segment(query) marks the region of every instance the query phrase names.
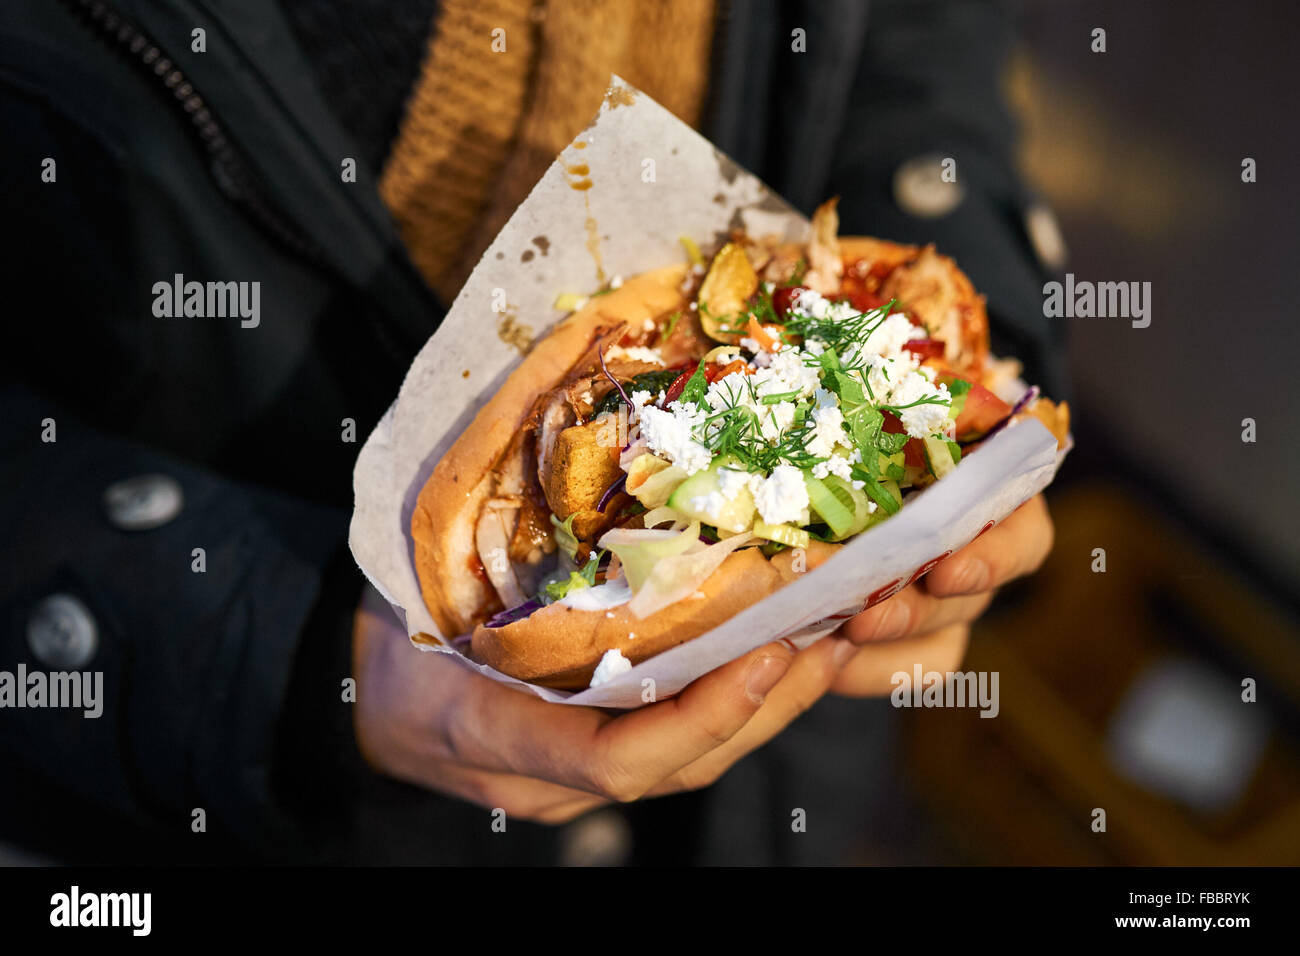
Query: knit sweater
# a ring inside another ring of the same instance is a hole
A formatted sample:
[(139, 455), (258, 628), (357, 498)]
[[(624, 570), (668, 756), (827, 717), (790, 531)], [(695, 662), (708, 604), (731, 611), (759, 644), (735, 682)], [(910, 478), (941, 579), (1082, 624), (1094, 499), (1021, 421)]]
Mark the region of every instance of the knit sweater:
[(611, 73), (618, 73), (689, 124), (698, 125), (705, 101), (714, 19), (714, 0), (442, 0), (422, 65), (381, 176), (380, 195), (396, 221), (413, 262), (443, 300), (450, 303), (489, 243), (560, 151), (587, 125), (599, 106)]

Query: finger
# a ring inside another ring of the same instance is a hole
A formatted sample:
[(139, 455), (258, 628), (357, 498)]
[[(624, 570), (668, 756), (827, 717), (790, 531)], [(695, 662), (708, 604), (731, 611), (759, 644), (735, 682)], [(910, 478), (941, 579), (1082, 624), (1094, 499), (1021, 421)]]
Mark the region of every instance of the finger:
[(1037, 570), (1050, 552), (1054, 538), (1054, 529), (1044, 497), (1040, 494), (1029, 500), (997, 526), (939, 564), (924, 579), (925, 588), (929, 593), (941, 597), (976, 593), (989, 590)]
[(785, 729), (830, 690), (845, 662), (853, 656), (857, 648), (841, 638), (828, 636), (797, 653), (786, 674), (767, 696), (757, 713), (730, 739), (674, 773), (649, 791), (647, 797), (701, 788), (714, 782), (737, 761), (762, 746)]
[(619, 799), (642, 796), (667, 777), (727, 743), (748, 724), (774, 690), (779, 687), (799, 656), (786, 644), (775, 641), (694, 681), (677, 698), (622, 716), (602, 728), (602, 766), (615, 775), (600, 792), (613, 794)]
[(846, 621), (841, 630), (842, 635), (856, 644), (895, 640), (911, 635), (926, 633), (954, 624), (972, 621), (986, 610), (994, 594), (990, 591), (976, 594), (946, 598), (935, 597), (917, 585), (911, 585), (879, 604)]
[(492, 811), (501, 810), (509, 818), (551, 823), (564, 821), (610, 802), (587, 792), (566, 787), (538, 779), (511, 774), (496, 773), (442, 761), (422, 764), (413, 775), (398, 775), (412, 783), (450, 795)]
[(442, 705), (434, 726), (443, 732), (434, 745), (436, 755), (483, 769), (534, 777), (621, 801), (635, 799), (660, 780), (732, 736), (761, 706), (764, 696), (783, 675), (794, 655), (787, 645), (774, 642), (700, 677), (673, 699), (614, 718), (596, 709), (550, 704), (465, 670), (453, 661), (447, 662), (458, 674), (447, 673), (448, 683), (432, 682), (428, 692), (440, 694)]
[(925, 634), (899, 640), (862, 646), (838, 673), (830, 691), (837, 695), (852, 697), (887, 696), (896, 684), (895, 675), (903, 673), (910, 679), (916, 665), (920, 665), (923, 673), (934, 671), (945, 673), (955, 670), (963, 660), (969, 636), (969, 625), (956, 624)]

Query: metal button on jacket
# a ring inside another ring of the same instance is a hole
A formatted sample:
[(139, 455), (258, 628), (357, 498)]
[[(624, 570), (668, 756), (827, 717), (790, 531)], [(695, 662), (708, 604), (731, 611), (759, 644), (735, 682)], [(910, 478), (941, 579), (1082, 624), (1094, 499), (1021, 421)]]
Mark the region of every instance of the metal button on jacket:
[(563, 833), (560, 855), (560, 864), (566, 866), (619, 866), (624, 864), (630, 856), (633, 848), (633, 838), (631, 828), (626, 819), (615, 810), (609, 809), (586, 815), (569, 825)]
[(33, 608), (28, 621), (27, 636), (29, 647), (36, 658), (48, 667), (63, 670), (74, 670), (84, 667), (95, 655), (98, 644), (97, 626), (90, 610), (77, 598), (67, 593), (57, 593), (44, 599)]
[(104, 503), (110, 522), (117, 528), (130, 531), (147, 530), (159, 527), (171, 521), (180, 513), (183, 503), (183, 493), (179, 482), (169, 476), (160, 474), (146, 474), (114, 483), (107, 488), (104, 494)]
[(1025, 228), (1037, 257), (1044, 267), (1051, 271), (1059, 271), (1068, 260), (1068, 252), (1060, 226), (1050, 207), (1040, 202), (1030, 206), (1024, 214)]
[(950, 214), (963, 200), (966, 193), (958, 181), (943, 181), (943, 165), (945, 157), (939, 154), (928, 154), (905, 162), (895, 171), (893, 182), (893, 192), (896, 203), (904, 212), (919, 218), (937, 218)]

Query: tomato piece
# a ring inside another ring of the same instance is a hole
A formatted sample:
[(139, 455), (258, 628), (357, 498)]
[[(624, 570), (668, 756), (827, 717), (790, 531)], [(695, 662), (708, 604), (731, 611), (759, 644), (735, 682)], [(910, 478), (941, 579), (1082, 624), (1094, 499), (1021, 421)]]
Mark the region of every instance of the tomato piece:
[(903, 348), (916, 354), (921, 360), (942, 358), (944, 352), (945, 344), (942, 340), (932, 339), (913, 339), (903, 344)]
[(850, 302), (859, 312), (868, 312), (886, 305), (886, 300), (875, 294), (864, 290), (850, 291), (847, 295), (842, 295), (836, 298)]
[[(922, 439), (909, 438), (904, 447), (905, 465), (923, 467), (925, 463)], [(904, 434), (906, 430), (900, 419), (892, 412), (881, 409), (884, 420), (882, 431), (891, 434)]]
[[(909, 437), (903, 448), (906, 466), (924, 467), (925, 463), (923, 440)], [(884, 420), (882, 431), (891, 434), (904, 434), (906, 430), (900, 419), (890, 411), (881, 409)]]
[[(714, 362), (707, 363), (704, 368), (704, 376), (707, 383), (711, 384), (721, 378), (738, 371), (750, 372), (747, 362), (742, 359), (737, 359), (724, 366)], [(664, 405), (666, 406), (680, 397), (696, 370), (696, 366), (687, 368), (672, 382), (665, 394)]]
[(694, 373), (694, 369), (688, 369), (680, 374), (670, 385), (665, 395), (664, 404), (666, 406), (672, 402), (679, 399), (686, 385)]
[(807, 288), (802, 286), (786, 286), (775, 289), (771, 294), (774, 311), (778, 317), (785, 317), (789, 312), (796, 296)]
[(847, 265), (841, 281), (840, 293), (836, 298), (851, 303), (858, 311), (865, 312), (879, 308), (889, 301), (878, 294), (883, 282), (893, 269), (884, 262), (874, 262), (867, 268), (863, 269), (864, 261), (859, 261)]
[(956, 433), (958, 440), (968, 440), (982, 436), (1011, 413), (1011, 406), (999, 398), (988, 389), (978, 384), (972, 383), (961, 412), (956, 421)]

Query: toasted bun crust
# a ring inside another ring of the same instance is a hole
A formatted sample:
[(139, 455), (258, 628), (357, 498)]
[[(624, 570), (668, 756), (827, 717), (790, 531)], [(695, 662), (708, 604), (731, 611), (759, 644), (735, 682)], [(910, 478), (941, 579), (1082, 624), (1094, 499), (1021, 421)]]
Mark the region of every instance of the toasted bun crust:
[[(784, 550), (769, 560), (755, 547), (733, 552), (699, 589), (702, 595), (677, 602), (646, 618), (636, 619), (625, 604), (606, 611), (579, 610), (560, 604), (549, 605), (521, 620), (498, 628), (477, 627), (471, 643), (476, 659), (516, 678), (564, 690), (586, 688), (602, 655), (615, 648), (635, 664), (707, 632), (795, 579), (801, 572), (794, 570), (794, 552)], [(830, 557), (840, 546), (814, 541), (804, 555), (808, 571)]]
[(656, 270), (625, 281), (616, 291), (594, 298), (541, 339), (483, 407), (436, 466), (418, 497), (412, 519), (415, 566), (425, 603), (444, 638), (467, 633), (495, 599), (495, 591), (478, 573), (474, 529), (484, 502), (491, 491), (490, 470), (506, 449), (538, 395), (559, 385), (588, 347), (596, 328), (626, 320), (635, 324), (687, 304), (681, 288), (688, 267), (681, 265)]

